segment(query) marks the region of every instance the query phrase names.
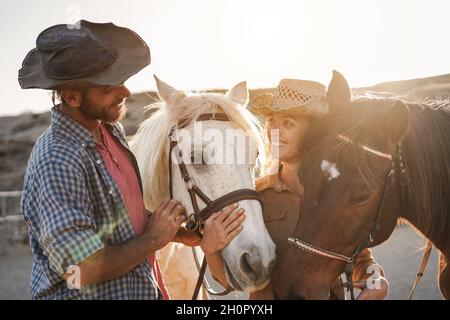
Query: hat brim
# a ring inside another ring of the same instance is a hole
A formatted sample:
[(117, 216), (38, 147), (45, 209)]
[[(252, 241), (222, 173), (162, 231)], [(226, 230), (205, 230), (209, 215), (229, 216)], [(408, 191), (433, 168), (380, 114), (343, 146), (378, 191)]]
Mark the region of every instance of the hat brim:
[(67, 87), (73, 87), (82, 86), (86, 87), (103, 86), (116, 86), (122, 83), (145, 67), (150, 64), (151, 59), (150, 55), (150, 51), (146, 43), (133, 31), (129, 29), (117, 26), (112, 23), (92, 23), (88, 21), (80, 20), (81, 25), (89, 29), (98, 36), (106, 40), (116, 49), (118, 56), (116, 60), (108, 67), (101, 71), (82, 78), (67, 80), (52, 79), (46, 75), (42, 67), (39, 54), (36, 48), (30, 51), (25, 58), (19, 71), (19, 80), (20, 86), (24, 89), (34, 88), (47, 89), (59, 89)]
[(272, 110), (273, 101), (274, 97), (273, 94), (269, 93), (264, 93), (259, 95), (250, 101), (248, 107), (249, 111), (259, 116), (266, 117), (270, 114), (270, 110)]
[(324, 101), (318, 101), (314, 102), (314, 105), (296, 106), (289, 107), (281, 106), (277, 105), (274, 101), (274, 95), (269, 93), (265, 93), (258, 96), (250, 102), (249, 106), (249, 110), (253, 113), (263, 118), (266, 118), (274, 114), (282, 114), (305, 117), (308, 118), (317, 118), (323, 116), (328, 110), (328, 104)]

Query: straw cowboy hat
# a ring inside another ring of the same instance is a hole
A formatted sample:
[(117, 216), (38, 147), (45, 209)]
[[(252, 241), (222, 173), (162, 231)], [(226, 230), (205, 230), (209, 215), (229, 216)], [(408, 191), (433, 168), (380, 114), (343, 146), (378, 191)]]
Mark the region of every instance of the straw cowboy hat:
[(35, 47), (26, 56), (19, 71), (18, 80), (22, 89), (34, 88), (49, 89), (55, 89), (75, 87), (112, 86), (120, 85), (127, 79), (145, 67), (150, 64), (150, 52), (146, 43), (132, 30), (117, 26), (112, 23), (96, 23), (82, 20), (73, 25), (61, 24), (50, 27), (41, 32), (37, 38)]
[(265, 117), (275, 112), (286, 112), (293, 113), (307, 117), (316, 118), (328, 113), (328, 105), (326, 97), (326, 87), (320, 83), (312, 81), (291, 79), (282, 79), (273, 94), (269, 93), (265, 93), (254, 98), (250, 103), (250, 110), (256, 114)]

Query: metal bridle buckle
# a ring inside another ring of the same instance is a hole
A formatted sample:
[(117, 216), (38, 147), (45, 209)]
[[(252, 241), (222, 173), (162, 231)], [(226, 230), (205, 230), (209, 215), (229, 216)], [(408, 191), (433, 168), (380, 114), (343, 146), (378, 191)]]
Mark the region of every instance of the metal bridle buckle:
[(185, 185), (188, 190), (190, 190), (195, 186), (195, 182), (189, 177), (188, 176), (188, 180), (185, 181)]
[(185, 224), (184, 229), (187, 231), (192, 231), (197, 229), (199, 225), (199, 221), (195, 218), (195, 214), (193, 212), (191, 215), (190, 213), (188, 220)]

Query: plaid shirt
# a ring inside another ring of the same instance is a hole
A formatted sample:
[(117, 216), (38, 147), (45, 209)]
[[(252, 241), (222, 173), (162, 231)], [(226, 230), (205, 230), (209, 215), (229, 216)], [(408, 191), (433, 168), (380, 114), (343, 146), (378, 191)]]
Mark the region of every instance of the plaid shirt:
[[(23, 195), (21, 201), (21, 210), (28, 225), (33, 261), (31, 280), (32, 299), (156, 299), (161, 297), (151, 266), (146, 259), (135, 268), (119, 278), (101, 283), (84, 286), (80, 289), (69, 289), (62, 276), (70, 266), (78, 264), (107, 245), (118, 245), (134, 237), (133, 230), (119, 188), (108, 172), (96, 147), (95, 141), (89, 131), (72, 119), (61, 113), (59, 104), (52, 109), (52, 124), (38, 139), (33, 149), (25, 175)], [(128, 149), (128, 145), (121, 125), (107, 125), (108, 130)], [(136, 160), (130, 151), (129, 157), (140, 179)]]

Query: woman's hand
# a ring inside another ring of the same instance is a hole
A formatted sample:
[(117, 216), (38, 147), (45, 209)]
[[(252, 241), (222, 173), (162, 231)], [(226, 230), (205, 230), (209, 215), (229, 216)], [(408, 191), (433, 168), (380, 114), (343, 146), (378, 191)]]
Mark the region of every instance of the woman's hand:
[(380, 275), (375, 278), (371, 277), (370, 279), (359, 281), (354, 283), (354, 287), (361, 289), (361, 292), (357, 298), (357, 300), (381, 300), (385, 298), (388, 292), (389, 286), (388, 282), (386, 278)]
[(221, 250), (230, 243), (232, 239), (238, 235), (243, 228), (242, 224), (245, 218), (244, 212), (243, 208), (236, 210), (239, 204), (235, 203), (218, 212), (213, 213), (205, 222), (203, 237), (200, 243), (201, 248), (206, 256), (210, 255)]

